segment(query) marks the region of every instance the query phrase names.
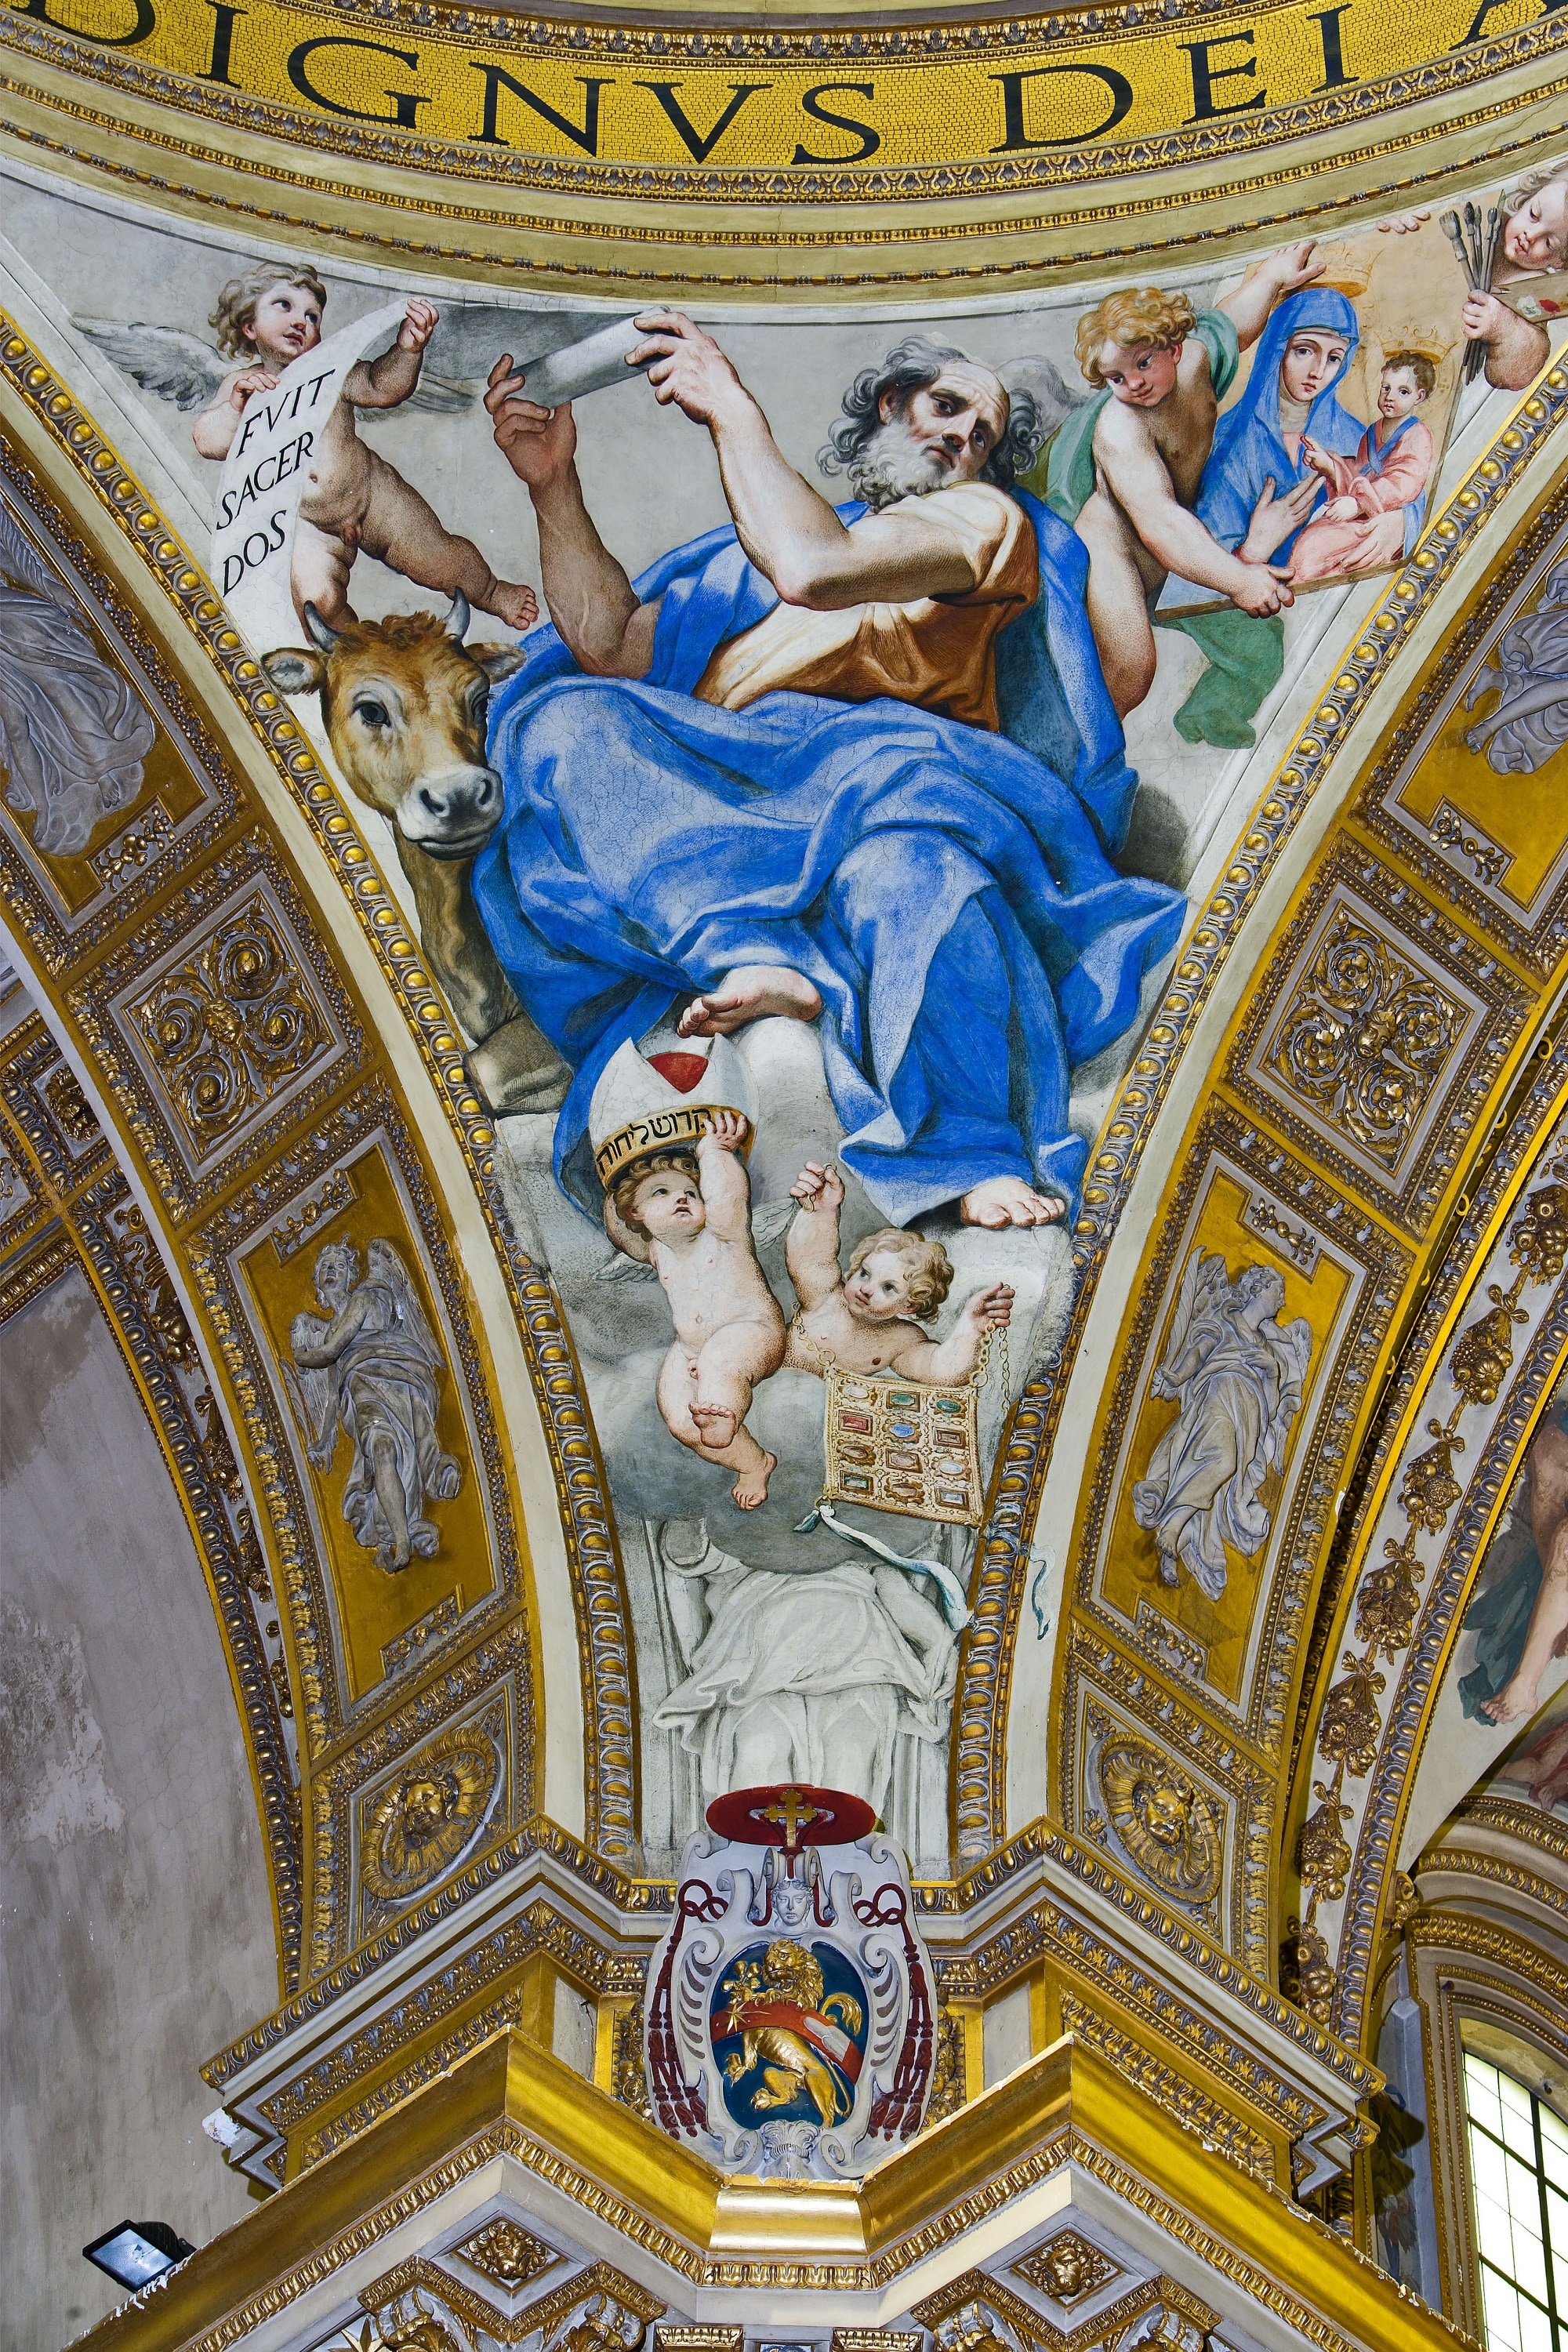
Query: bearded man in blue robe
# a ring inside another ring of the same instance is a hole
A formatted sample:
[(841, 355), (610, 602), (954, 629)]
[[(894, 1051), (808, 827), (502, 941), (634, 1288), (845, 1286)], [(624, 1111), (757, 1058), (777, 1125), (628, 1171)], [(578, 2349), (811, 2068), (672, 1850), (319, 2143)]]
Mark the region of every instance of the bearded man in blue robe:
[(505, 781), (506, 814), (472, 875), (483, 923), (522, 1007), (574, 1074), (556, 1127), (556, 1177), (590, 1213), (599, 1206), (586, 1127), (595, 1084), (615, 1050), (675, 1018), (684, 1036), (713, 1035), (778, 1014), (816, 1025), (847, 1162), (891, 1223), (941, 1212), (987, 1228), (1052, 1223), (1075, 1204), (1088, 1146), (1068, 1128), (1068, 1075), (1131, 1024), (1143, 975), (1175, 945), (1184, 904), (1172, 890), (1115, 871), (1136, 788), (1085, 614), (1086, 555), (1074, 532), (1012, 483), (1035, 453), (1033, 404), (964, 354), (910, 339), (851, 386), (824, 467), (847, 473), (855, 500), (836, 509), (784, 459), (762, 411), (717, 343), (682, 314), (637, 320), (650, 384), (711, 437), (733, 523), (676, 550), (633, 583), (599, 537), (578, 478), (572, 409), (532, 404), (503, 357), (486, 394), (498, 446), (532, 499), (551, 622), (492, 704), (489, 756)]

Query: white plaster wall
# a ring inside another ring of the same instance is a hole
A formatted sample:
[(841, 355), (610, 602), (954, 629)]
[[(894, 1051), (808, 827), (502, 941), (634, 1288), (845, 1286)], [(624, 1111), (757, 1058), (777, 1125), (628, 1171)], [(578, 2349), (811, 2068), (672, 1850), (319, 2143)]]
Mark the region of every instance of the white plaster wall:
[(274, 1937), (258, 1817), (214, 1611), (173, 1486), (127, 1370), (83, 1276), (69, 1275), (0, 1332), (0, 1977), (5, 2021), (0, 2092), (0, 2200), (6, 2249), (0, 2335), (5, 2352), (53, 2352), (122, 2299), (122, 2292), (81, 2258), (80, 2246), (121, 2219), (163, 2220), (199, 2244), (247, 2211), (249, 2190), (200, 2129), (216, 2101), (196, 2072), (200, 2062), (274, 2007), (278, 1997)]

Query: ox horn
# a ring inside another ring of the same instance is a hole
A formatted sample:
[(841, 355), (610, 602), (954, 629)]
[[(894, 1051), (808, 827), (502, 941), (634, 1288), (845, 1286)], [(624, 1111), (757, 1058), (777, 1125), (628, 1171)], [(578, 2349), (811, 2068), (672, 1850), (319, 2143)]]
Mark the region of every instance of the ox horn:
[(325, 623), (313, 603), (307, 601), (302, 608), (302, 615), (308, 635), (318, 650), (329, 656), (342, 641), (339, 634)]
[(455, 593), (447, 623), (447, 632), (461, 645), (470, 624), (470, 613), (468, 598), (459, 587)]

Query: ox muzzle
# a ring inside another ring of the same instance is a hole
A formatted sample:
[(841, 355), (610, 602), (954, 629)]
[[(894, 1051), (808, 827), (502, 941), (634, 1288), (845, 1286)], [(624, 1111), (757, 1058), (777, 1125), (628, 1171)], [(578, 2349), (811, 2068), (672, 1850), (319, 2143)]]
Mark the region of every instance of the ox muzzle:
[(489, 840), (502, 814), (504, 794), (500, 773), (489, 765), (464, 763), (421, 776), (407, 787), (397, 805), (395, 823), (405, 840), (439, 860), (461, 860), (477, 855)]

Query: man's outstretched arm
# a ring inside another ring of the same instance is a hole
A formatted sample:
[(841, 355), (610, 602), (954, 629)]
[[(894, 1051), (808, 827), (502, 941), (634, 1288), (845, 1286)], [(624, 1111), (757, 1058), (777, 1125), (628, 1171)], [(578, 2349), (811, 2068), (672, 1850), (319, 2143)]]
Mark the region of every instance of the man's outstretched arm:
[(912, 514), (865, 518), (852, 535), (824, 499), (783, 457), (762, 410), (718, 344), (681, 313), (647, 313), (636, 322), (646, 337), (630, 357), (653, 362), (647, 375), (661, 404), (673, 404), (711, 433), (730, 509), (745, 552), (789, 604), (826, 611), (878, 600), (898, 602), (969, 590), (977, 583), (973, 565), (949, 532)]
[(1313, 240), (1304, 240), (1252, 264), (1237, 289), (1215, 305), (1228, 315), (1237, 330), (1239, 345), (1245, 350), (1257, 341), (1276, 303), (1288, 294), (1301, 289), (1321, 277), (1326, 266), (1325, 258), (1319, 256)]
[(1174, 496), (1168, 469), (1129, 412), (1108, 404), (1096, 434), (1095, 458), (1114, 499), (1145, 547), (1169, 572), (1227, 596), (1243, 610), (1257, 615), (1269, 615), (1293, 602), (1290, 589), (1266, 563), (1246, 562), (1221, 546), (1194, 514), (1181, 506)]
[(651, 667), (658, 604), (640, 604), (624, 569), (607, 551), (587, 509), (575, 464), (576, 432), (570, 404), (552, 411), (526, 399), (508, 353), (491, 369), (485, 403), (494, 423), (494, 439), (514, 472), (529, 488), (538, 527), (542, 587), (552, 620), (580, 667), (592, 675), (642, 678)]

